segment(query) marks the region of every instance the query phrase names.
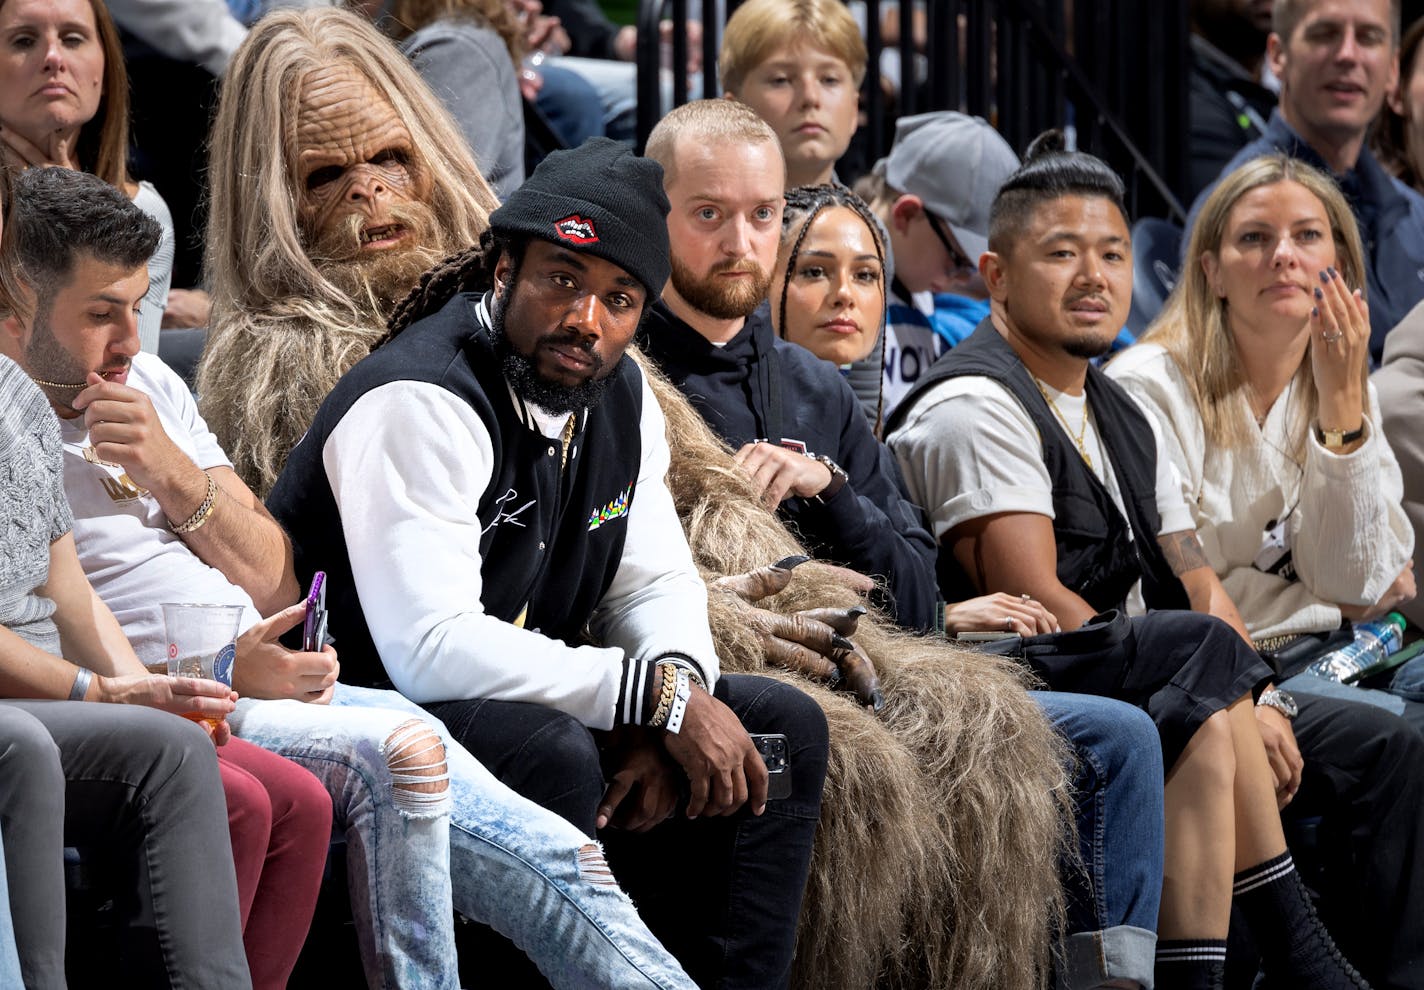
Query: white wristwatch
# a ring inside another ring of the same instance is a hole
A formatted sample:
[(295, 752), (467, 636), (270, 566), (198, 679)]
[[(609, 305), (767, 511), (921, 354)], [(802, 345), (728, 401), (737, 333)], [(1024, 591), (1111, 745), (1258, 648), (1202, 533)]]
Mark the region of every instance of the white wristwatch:
[(691, 681), (688, 670), (678, 665), (675, 672), (674, 693), (674, 699), (664, 727), (667, 732), (674, 734), (679, 733), (691, 695)]

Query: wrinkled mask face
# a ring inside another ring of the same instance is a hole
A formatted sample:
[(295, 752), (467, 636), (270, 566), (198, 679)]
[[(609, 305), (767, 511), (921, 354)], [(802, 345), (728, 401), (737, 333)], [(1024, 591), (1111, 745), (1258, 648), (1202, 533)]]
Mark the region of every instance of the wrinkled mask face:
[(383, 308), (402, 297), (424, 270), (445, 254), (436, 219), (428, 204), (432, 184), (409, 132), (392, 106), (351, 64), (334, 64), (311, 71), (303, 81), (297, 121), (296, 178), (299, 225), (309, 256), (325, 276), (353, 297), (370, 297)]

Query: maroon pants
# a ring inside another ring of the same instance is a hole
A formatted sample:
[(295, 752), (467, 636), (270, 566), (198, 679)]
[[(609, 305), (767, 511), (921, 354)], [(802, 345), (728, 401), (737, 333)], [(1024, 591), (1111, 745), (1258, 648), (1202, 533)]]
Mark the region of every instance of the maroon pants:
[(220, 771), (226, 798), (245, 949), (255, 990), (283, 990), (307, 936), (318, 895), (331, 833), (332, 806), (330, 796), (317, 778), (300, 765), (234, 737), (218, 750)]

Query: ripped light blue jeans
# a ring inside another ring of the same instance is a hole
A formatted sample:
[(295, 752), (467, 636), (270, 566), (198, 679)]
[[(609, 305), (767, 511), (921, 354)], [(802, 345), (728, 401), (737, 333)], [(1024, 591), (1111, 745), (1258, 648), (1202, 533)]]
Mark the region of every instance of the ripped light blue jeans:
[(452, 909), (505, 935), (526, 952), (555, 988), (696, 989), (691, 980), (648, 930), (605, 866), (600, 849), (570, 824), (516, 795), (449, 737), (443, 725), (397, 693), (340, 684), (330, 705), (244, 699), (229, 720), (236, 735), (301, 764), (322, 780), (333, 797), (336, 827), (346, 836), (350, 899), (367, 979), (370, 987), (458, 988)]

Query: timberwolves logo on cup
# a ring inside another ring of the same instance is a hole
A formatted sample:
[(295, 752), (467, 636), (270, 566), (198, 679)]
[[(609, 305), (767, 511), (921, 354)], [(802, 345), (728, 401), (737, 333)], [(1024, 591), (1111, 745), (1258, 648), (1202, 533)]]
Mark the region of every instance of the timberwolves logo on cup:
[(232, 669), (235, 657), (235, 644), (226, 644), (215, 657), (213, 661), (212, 678), (231, 687), (232, 681)]
[(572, 243), (581, 245), (597, 243), (599, 239), (593, 222), (575, 213), (555, 222), (554, 226), (559, 237)]

